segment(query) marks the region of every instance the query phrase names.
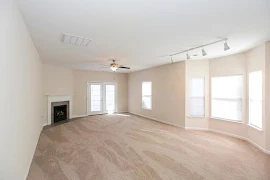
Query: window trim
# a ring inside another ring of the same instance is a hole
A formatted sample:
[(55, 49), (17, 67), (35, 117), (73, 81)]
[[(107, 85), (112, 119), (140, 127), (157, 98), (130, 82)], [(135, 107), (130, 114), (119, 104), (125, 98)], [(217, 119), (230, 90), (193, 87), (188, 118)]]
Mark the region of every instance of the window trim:
[[(210, 82), (211, 86), (210, 87), (210, 105), (211, 103), (210, 112), (210, 119), (221, 121), (228, 122), (243, 124), (244, 123), (243, 116), (243, 107), (245, 107), (244, 104), (244, 93), (242, 93), (242, 97), (240, 98), (213, 98), (212, 93), (212, 82), (213, 78), (225, 77), (242, 76), (242, 89), (243, 91), (245, 87), (244, 84), (244, 74), (231, 74), (233, 75), (228, 75), (212, 76), (210, 77), (211, 81)], [(228, 100), (233, 101), (240, 100), (241, 102), (242, 108), (241, 110), (242, 114), (242, 118), (241, 120), (237, 120), (233, 119), (225, 118), (216, 117), (212, 115), (212, 105), (213, 105), (212, 101), (213, 99), (220, 100)]]
[[(188, 105), (190, 105), (190, 99), (192, 98), (203, 98), (204, 100), (204, 115), (202, 116), (195, 116), (190, 114), (190, 109), (189, 109), (187, 117), (192, 118), (205, 118), (206, 116), (206, 97), (205, 99), (206, 93), (206, 85), (205, 80), (206, 80), (205, 76), (201, 76), (199, 77), (191, 77), (189, 81), (189, 97), (188, 101), (189, 101)], [(205, 96), (202, 97), (195, 96), (197, 97), (193, 96), (195, 97), (193, 97), (190, 95), (191, 93), (190, 94), (191, 90), (191, 80), (194, 79), (203, 79), (204, 81), (204, 91), (203, 95)]]
[[(259, 131), (263, 131), (263, 70), (256, 70), (258, 71), (253, 71), (248, 73), (248, 126), (255, 129)], [(254, 73), (256, 73), (257, 72), (261, 72), (262, 78), (262, 98), (261, 100), (253, 99), (250, 97), (250, 75)], [(261, 118), (262, 127), (258, 127), (258, 126), (252, 123), (251, 124), (250, 111), (251, 113), (250, 108), (250, 102), (253, 101), (257, 101), (261, 102), (262, 107), (261, 112), (262, 110), (261, 114), (262, 112), (262, 120)]]
[[(152, 81), (142, 81), (142, 89), (141, 87), (142, 94), (141, 99), (142, 97), (141, 101), (141, 105), (142, 109), (148, 110), (152, 110)], [(151, 85), (151, 95), (143, 95), (143, 84), (145, 83), (150, 83)], [(151, 108), (147, 108), (143, 107), (143, 97), (150, 97), (151, 99)]]

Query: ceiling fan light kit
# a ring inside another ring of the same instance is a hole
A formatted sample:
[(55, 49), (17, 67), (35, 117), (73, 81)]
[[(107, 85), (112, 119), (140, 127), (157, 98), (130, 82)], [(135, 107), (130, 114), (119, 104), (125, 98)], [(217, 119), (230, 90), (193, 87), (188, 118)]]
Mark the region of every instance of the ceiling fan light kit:
[(119, 65), (115, 63), (115, 60), (111, 60), (114, 61), (110, 64), (109, 68), (114, 72), (115, 72), (119, 69), (121, 68), (124, 69), (130, 69), (130, 67), (122, 66), (124, 65)]

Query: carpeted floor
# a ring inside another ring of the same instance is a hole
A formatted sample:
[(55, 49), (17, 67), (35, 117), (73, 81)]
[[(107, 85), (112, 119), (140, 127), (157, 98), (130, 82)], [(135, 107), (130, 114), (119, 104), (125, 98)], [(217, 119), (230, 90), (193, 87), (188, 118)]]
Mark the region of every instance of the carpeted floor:
[(47, 129), (42, 131), (27, 180), (153, 180), (197, 180), (201, 179), (210, 180), (270, 180), (270, 156), (264, 154), (259, 150), (245, 141), (209, 132), (199, 131), (189, 131), (149, 120), (133, 115), (102, 115), (98, 116), (91, 116)]

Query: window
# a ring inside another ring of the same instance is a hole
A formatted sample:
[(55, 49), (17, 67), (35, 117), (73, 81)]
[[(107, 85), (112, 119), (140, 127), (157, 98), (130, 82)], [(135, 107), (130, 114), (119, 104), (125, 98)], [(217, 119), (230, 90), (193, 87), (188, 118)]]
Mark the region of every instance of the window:
[(212, 100), (211, 107), (212, 117), (215, 118), (231, 120), (236, 121), (242, 121), (242, 89), (243, 89), (242, 85), (243, 81), (242, 78), (242, 74), (237, 76), (216, 77), (212, 77)]
[(262, 129), (262, 71), (259, 71), (255, 72), (249, 73), (249, 124), (251, 125), (259, 128)]
[(152, 109), (152, 82), (143, 82), (142, 85), (142, 108), (145, 109)]
[(190, 89), (189, 94), (190, 92), (189, 105), (189, 114), (190, 116), (199, 117), (204, 117), (205, 115), (205, 81), (204, 77), (200, 77), (202, 78), (192, 78), (190, 82)]

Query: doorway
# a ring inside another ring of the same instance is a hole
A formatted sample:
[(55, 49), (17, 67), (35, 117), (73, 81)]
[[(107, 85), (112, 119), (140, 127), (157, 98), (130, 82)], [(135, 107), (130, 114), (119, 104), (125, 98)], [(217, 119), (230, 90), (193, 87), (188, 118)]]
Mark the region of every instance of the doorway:
[(104, 114), (108, 113), (109, 114), (117, 112), (117, 87), (116, 83), (104, 82), (105, 83), (95, 82), (88, 82), (87, 85), (87, 114), (90, 115)]

